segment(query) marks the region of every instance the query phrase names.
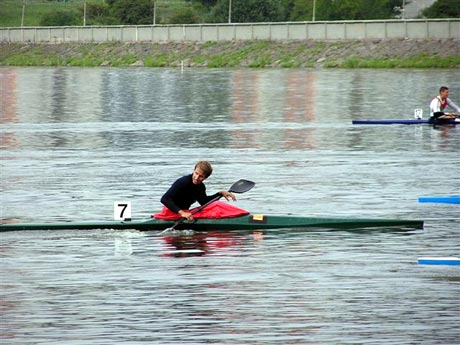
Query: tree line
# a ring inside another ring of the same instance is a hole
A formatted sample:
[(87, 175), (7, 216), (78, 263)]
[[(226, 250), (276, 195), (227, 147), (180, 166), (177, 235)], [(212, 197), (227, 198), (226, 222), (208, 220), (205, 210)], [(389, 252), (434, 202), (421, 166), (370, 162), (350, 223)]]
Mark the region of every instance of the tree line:
[[(82, 25), (81, 16), (85, 16), (85, 25), (137, 25), (162, 24), (228, 23), (304, 21), (364, 20), (400, 18), (403, 1), (399, 0), (181, 0), (89, 0), (80, 8), (79, 13), (74, 11), (53, 11), (43, 17), (40, 24), (46, 26)], [(460, 0), (438, 0), (430, 7), (424, 10), (422, 15), (427, 18), (460, 18)], [(405, 0), (406, 5), (412, 0)]]

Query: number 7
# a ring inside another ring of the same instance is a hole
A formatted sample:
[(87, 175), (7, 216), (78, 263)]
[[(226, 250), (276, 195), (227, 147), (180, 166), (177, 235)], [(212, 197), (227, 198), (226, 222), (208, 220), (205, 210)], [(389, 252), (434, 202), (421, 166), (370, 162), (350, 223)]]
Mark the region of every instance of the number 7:
[(122, 208), (120, 215), (120, 218), (123, 218), (124, 213), (128, 205), (129, 204), (118, 204), (119, 207), (123, 207)]
[(129, 202), (114, 202), (114, 220), (126, 220), (131, 218), (131, 202), (127, 201)]

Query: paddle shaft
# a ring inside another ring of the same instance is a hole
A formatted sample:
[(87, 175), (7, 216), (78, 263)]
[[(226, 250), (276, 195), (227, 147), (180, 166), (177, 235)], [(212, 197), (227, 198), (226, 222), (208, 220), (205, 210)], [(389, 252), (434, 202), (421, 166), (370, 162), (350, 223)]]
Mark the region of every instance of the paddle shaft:
[(442, 116), (448, 116), (448, 117), (450, 116), (456, 118), (460, 118), (460, 114), (452, 113), (446, 113)]

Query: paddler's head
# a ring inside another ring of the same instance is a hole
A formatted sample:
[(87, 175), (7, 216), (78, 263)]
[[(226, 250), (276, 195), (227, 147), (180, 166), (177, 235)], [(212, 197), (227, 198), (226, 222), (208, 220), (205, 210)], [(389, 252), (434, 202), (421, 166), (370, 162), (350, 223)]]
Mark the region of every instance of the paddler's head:
[(195, 166), (192, 176), (192, 180), (194, 184), (199, 184), (201, 183), (212, 174), (212, 167), (210, 163), (206, 161), (199, 161)]
[(449, 91), (448, 87), (444, 86), (441, 86), (439, 92), (440, 92), (440, 96), (443, 100), (447, 98), (449, 93)]

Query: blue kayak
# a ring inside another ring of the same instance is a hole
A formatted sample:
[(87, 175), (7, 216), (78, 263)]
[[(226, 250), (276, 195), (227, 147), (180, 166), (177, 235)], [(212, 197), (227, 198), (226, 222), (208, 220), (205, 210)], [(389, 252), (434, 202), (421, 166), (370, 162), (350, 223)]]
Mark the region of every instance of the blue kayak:
[(418, 264), (429, 265), (460, 265), (460, 258), (456, 257), (421, 257), (423, 258), (418, 258)]
[(451, 195), (449, 196), (423, 196), (418, 198), (419, 203), (445, 203), (456, 204), (460, 204), (460, 195)]
[[(413, 124), (429, 124), (429, 123), (428, 119), (417, 119), (413, 118), (415, 119), (380, 119), (372, 120), (374, 119), (354, 120), (353, 119), (352, 124), (369, 125), (374, 125), (378, 124), (381, 125), (404, 124), (408, 125)], [(460, 124), (460, 119), (452, 119), (454, 120), (449, 120), (443, 121), (442, 125), (443, 124)]]

